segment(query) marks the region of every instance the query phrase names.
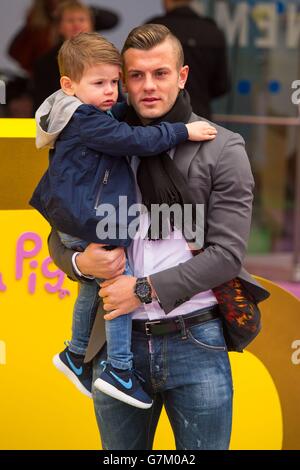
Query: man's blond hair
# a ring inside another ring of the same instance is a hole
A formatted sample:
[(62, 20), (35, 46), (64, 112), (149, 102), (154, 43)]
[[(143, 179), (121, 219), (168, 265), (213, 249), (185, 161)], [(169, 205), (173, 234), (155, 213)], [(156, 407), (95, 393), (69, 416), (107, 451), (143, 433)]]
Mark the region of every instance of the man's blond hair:
[(125, 42), (121, 53), (123, 57), (126, 51), (131, 48), (143, 50), (149, 50), (161, 44), (166, 40), (170, 40), (172, 42), (177, 59), (176, 62), (179, 70), (184, 64), (184, 55), (181, 43), (177, 37), (165, 26), (160, 24), (146, 24), (141, 26), (134, 28), (129, 34)]
[(97, 33), (79, 33), (76, 37), (66, 40), (61, 47), (58, 54), (58, 60), (60, 75), (63, 76), (67, 76), (76, 82), (80, 81), (85, 70), (87, 68), (101, 63), (121, 66), (122, 64), (121, 55), (115, 46), (105, 38)]

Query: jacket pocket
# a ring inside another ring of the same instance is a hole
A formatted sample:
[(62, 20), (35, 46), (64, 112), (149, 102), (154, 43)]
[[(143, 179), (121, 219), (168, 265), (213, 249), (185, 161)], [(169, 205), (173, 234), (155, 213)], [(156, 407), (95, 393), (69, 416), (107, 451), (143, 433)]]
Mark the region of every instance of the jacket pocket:
[(101, 200), (101, 196), (103, 191), (104, 186), (107, 185), (110, 173), (110, 169), (108, 168), (107, 168), (104, 173), (104, 175), (100, 183), (99, 189), (98, 189), (96, 197), (94, 209), (97, 210)]

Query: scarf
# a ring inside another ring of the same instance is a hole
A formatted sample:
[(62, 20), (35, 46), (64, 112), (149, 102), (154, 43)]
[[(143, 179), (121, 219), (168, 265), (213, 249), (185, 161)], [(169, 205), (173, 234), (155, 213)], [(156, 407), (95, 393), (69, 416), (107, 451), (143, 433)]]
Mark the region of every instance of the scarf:
[[(173, 232), (175, 226), (182, 228), (184, 226), (184, 203), (192, 203), (192, 199), (189, 194), (186, 181), (167, 152), (164, 152), (158, 155), (151, 156), (141, 158), (137, 173), (137, 180), (142, 196), (142, 203), (148, 208), (150, 219), (150, 225), (148, 231), (148, 239), (155, 240), (168, 237), (170, 227)], [(186, 90), (181, 90), (172, 109), (163, 116), (155, 120), (151, 121), (150, 125), (156, 125), (164, 121), (172, 123), (179, 122), (188, 123), (192, 112), (192, 108), (190, 102), (190, 98)], [(158, 205), (165, 204), (169, 207), (177, 203), (181, 209), (178, 214), (167, 211), (170, 216), (167, 221), (163, 219), (163, 211), (157, 212), (153, 218), (151, 208), (153, 204)], [(129, 125), (143, 125), (141, 122), (134, 109), (130, 107), (127, 112), (125, 120)]]

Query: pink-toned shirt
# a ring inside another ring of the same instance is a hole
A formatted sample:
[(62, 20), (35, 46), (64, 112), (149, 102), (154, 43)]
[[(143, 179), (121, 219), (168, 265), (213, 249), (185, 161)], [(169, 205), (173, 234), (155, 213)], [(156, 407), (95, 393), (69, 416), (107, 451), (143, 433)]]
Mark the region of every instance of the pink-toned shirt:
[[(171, 232), (168, 239), (162, 240), (152, 241), (144, 239), (144, 235), (147, 231), (149, 226), (149, 217), (147, 212), (143, 212), (140, 217), (139, 230), (135, 238), (128, 249), (128, 260), (134, 276), (139, 277), (147, 276), (178, 265), (192, 258), (192, 255), (187, 243), (179, 230), (175, 228), (174, 232)], [(200, 293), (194, 296), (188, 301), (177, 307), (166, 315), (164, 311), (156, 300), (149, 304), (143, 304), (131, 314), (133, 319), (144, 319), (155, 320), (163, 318), (168, 318), (189, 313), (199, 309), (208, 307), (217, 304), (216, 298), (211, 290)], [(131, 163), (133, 169), (135, 174), (139, 162), (139, 158), (133, 157)], [(138, 200), (141, 201), (141, 196), (138, 186), (136, 185)], [(169, 156), (173, 157), (172, 150)]]

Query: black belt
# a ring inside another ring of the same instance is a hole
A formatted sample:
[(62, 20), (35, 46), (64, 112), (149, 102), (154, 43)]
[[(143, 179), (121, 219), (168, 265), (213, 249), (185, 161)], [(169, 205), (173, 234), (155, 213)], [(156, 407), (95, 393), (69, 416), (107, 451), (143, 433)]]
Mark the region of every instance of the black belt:
[(210, 321), (214, 319), (219, 318), (219, 309), (218, 304), (214, 306), (210, 307), (192, 312), (193, 313), (166, 319), (149, 321), (147, 320), (132, 320), (132, 329), (143, 333), (147, 335), (165, 335), (170, 333), (183, 332), (187, 329), (195, 325), (205, 322)]

